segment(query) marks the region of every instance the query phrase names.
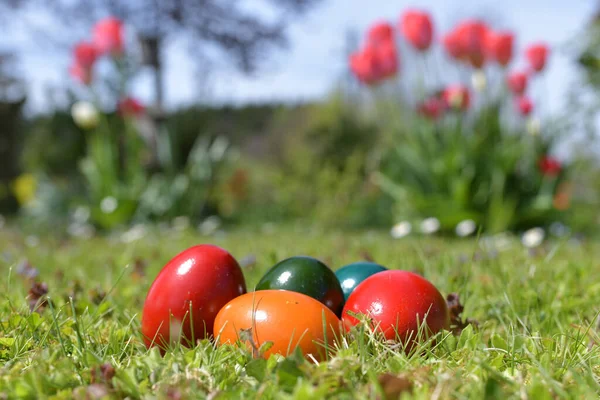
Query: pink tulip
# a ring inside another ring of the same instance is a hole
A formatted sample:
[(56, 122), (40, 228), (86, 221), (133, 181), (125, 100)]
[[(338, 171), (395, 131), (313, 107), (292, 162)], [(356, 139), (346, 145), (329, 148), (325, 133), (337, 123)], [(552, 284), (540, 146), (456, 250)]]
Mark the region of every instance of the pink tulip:
[(416, 10), (408, 10), (402, 15), (400, 25), (402, 33), (408, 42), (415, 48), (420, 51), (426, 51), (430, 47), (433, 37), (433, 24), (430, 16), (428, 13)]
[(119, 19), (112, 17), (108, 17), (98, 22), (93, 29), (93, 41), (100, 54), (110, 54), (114, 56), (120, 56), (123, 52), (123, 24)]
[(72, 77), (80, 82), (85, 85), (89, 85), (92, 80), (92, 76), (91, 69), (82, 67), (82, 66), (75, 62), (69, 67), (69, 72)]
[(489, 31), (486, 36), (486, 40), (485, 42), (487, 55), (492, 59), (505, 68), (510, 62), (513, 55), (514, 34), (510, 32), (493, 32)]
[(94, 44), (86, 42), (80, 42), (75, 46), (74, 51), (75, 62), (80, 66), (86, 69), (91, 69), (96, 61), (98, 57), (98, 53), (97, 49)]
[(448, 86), (442, 93), (442, 98), (447, 108), (457, 109), (465, 111), (469, 108), (470, 104), (470, 93), (467, 87), (462, 84)]
[(394, 41), (394, 28), (390, 23), (382, 21), (383, 22), (378, 22), (371, 26), (368, 32), (367, 37), (367, 43), (370, 45), (375, 45), (375, 46), (386, 43), (390, 41)]
[(442, 116), (444, 112), (446, 105), (444, 101), (438, 97), (433, 96), (427, 99), (420, 104), (418, 108), (418, 112), (425, 117), (431, 120), (436, 120)]
[(145, 112), (146, 108), (140, 101), (132, 97), (126, 97), (119, 101), (118, 105), (117, 110), (120, 115), (124, 117), (138, 117)]
[(522, 116), (529, 116), (533, 110), (534, 106), (533, 103), (529, 97), (523, 95), (516, 98), (516, 106), (519, 112)]
[(480, 68), (484, 65), (486, 58), (486, 50), (485, 46), (488, 29), (487, 25), (481, 21), (477, 20), (468, 20), (460, 24), (451, 32), (447, 34), (443, 39), (443, 43), (449, 55), (457, 60), (465, 62), (476, 68)]
[(394, 42), (389, 41), (376, 45), (368, 45), (365, 49), (350, 56), (350, 68), (359, 81), (365, 84), (370, 85), (378, 83), (388, 78), (393, 77), (397, 73), (399, 68), (398, 55)]
[(510, 90), (516, 95), (522, 95), (526, 91), (528, 82), (528, 75), (523, 72), (513, 72), (508, 76), (507, 80), (507, 84)]
[(547, 62), (548, 55), (550, 50), (548, 46), (542, 43), (538, 43), (530, 46), (526, 49), (526, 57), (532, 69), (537, 72), (540, 72), (544, 69)]

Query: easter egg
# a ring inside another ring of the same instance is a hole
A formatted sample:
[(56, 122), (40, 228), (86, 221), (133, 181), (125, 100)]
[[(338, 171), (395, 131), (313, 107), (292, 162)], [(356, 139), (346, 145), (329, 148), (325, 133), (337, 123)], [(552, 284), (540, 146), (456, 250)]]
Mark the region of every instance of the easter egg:
[(343, 307), (344, 301), (344, 297), (342, 289), (338, 280), (334, 272), (323, 263), (315, 258), (304, 256), (296, 256), (285, 259), (273, 266), (262, 278), (256, 286), (256, 291), (261, 290), (278, 289), (298, 292), (309, 296), (321, 302), (331, 309), (335, 314), (339, 316)]
[[(292, 353), (299, 347), (307, 358), (321, 361), (326, 359), (340, 333), (341, 323), (337, 316), (325, 305), (309, 296), (297, 292), (282, 290), (262, 290), (240, 296), (232, 300), (223, 307), (216, 316), (214, 327), (214, 335), (219, 344), (231, 344), (242, 343), (256, 354), (266, 358), (273, 354), (279, 354), (286, 356)], [(266, 342), (270, 342), (271, 346), (262, 353), (257, 353)]]
[[(370, 319), (373, 328), (383, 333), (387, 340), (397, 340), (407, 344), (427, 337), (449, 327), (450, 322), (448, 309), (445, 299), (433, 284), (421, 276), (412, 272), (397, 270), (388, 270), (370, 276), (357, 286), (347, 300), (342, 315), (342, 321), (346, 328), (356, 325), (360, 321), (350, 313), (363, 315)], [(423, 336), (419, 336), (419, 324), (424, 324), (422, 332)]]
[(157, 345), (164, 349), (170, 343), (179, 341), (185, 345), (194, 344), (196, 340), (205, 338), (212, 333), (214, 320), (220, 309), (231, 300), (247, 292), (242, 270), (232, 255), (222, 248), (212, 245), (198, 245), (183, 251), (167, 263), (160, 272), (149, 289), (142, 312), (142, 333), (147, 347)]
[(372, 262), (362, 261), (346, 265), (335, 271), (335, 274), (341, 285), (344, 295), (346, 301), (351, 293), (352, 293), (356, 286), (368, 277), (376, 273), (387, 270), (387, 268)]

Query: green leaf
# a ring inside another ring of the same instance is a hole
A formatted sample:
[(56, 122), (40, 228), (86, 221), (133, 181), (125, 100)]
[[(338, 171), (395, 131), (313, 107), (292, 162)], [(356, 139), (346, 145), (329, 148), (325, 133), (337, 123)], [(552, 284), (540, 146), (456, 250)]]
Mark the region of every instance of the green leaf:
[(28, 322), (32, 330), (33, 331), (34, 331), (43, 323), (43, 319), (39, 313), (36, 312), (32, 312), (28, 317)]
[(275, 342), (269, 341), (265, 341), (259, 348), (259, 353), (261, 356), (271, 348), (273, 347), (274, 343)]
[(304, 375), (298, 366), (297, 362), (292, 359), (288, 357), (281, 362), (278, 366), (277, 371), (277, 377), (280, 385), (284, 388), (288, 390), (293, 390), (297, 383)]
[(484, 399), (488, 400), (505, 398), (504, 392), (502, 388), (501, 382), (496, 379), (496, 378), (492, 376), (488, 378), (485, 387), (485, 394)]
[(15, 340), (14, 338), (7, 337), (3, 337), (1, 338), (0, 339), (0, 346), (9, 347), (10, 347), (14, 344)]
[(508, 346), (506, 340), (497, 334), (495, 332), (490, 339), (491, 345), (492, 347), (502, 349), (508, 351)]
[(252, 377), (256, 379), (260, 382), (263, 382), (266, 376), (267, 372), (267, 360), (262, 358), (258, 358), (260, 359), (255, 359), (251, 361), (247, 364), (245, 368), (247, 375)]

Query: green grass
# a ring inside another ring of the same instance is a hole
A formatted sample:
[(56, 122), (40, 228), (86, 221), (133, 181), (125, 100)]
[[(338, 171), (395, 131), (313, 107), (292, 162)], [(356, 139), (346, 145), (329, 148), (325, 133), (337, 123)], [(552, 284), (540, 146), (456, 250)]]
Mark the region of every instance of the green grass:
[[(0, 266), (5, 277), (0, 284), (0, 359), (0, 398), (107, 398), (201, 398), (224, 399), (258, 398), (297, 399), (343, 398), (350, 399), (393, 398), (407, 386), (413, 387), (403, 395), (421, 399), (465, 398), (508, 399), (597, 398), (600, 393), (600, 353), (597, 346), (590, 346), (591, 339), (598, 339), (594, 323), (600, 308), (600, 247), (594, 243), (551, 242), (534, 254), (525, 250), (516, 239), (501, 252), (485, 252), (475, 239), (462, 240), (413, 238), (396, 242), (383, 233), (325, 233), (314, 230), (287, 229), (270, 232), (246, 230), (206, 239), (191, 232), (153, 231), (134, 243), (122, 243), (117, 236), (87, 240), (67, 240), (49, 235), (37, 242), (15, 232), (0, 232)], [(458, 291), (465, 307), (463, 316), (478, 320), (479, 328), (468, 327), (459, 337), (443, 332), (435, 344), (409, 356), (365, 331), (342, 341), (334, 359), (316, 366), (295, 355), (283, 360), (254, 361), (248, 351), (232, 347), (215, 348), (208, 340), (191, 349), (176, 347), (162, 357), (157, 350), (146, 351), (139, 332), (140, 315), (147, 289), (161, 267), (177, 253), (197, 243), (212, 243), (228, 249), (239, 261), (249, 255), (256, 255), (256, 265), (244, 268), (250, 289), (268, 268), (284, 257), (304, 254), (320, 258), (334, 269), (368, 255), (390, 268), (416, 270), (434, 283), (444, 295)], [(31, 284), (16, 272), (20, 262), (27, 258), (39, 272), (38, 281), (47, 283), (51, 304), (40, 314), (30, 312), (27, 293)], [(148, 264), (143, 277), (136, 265)]]

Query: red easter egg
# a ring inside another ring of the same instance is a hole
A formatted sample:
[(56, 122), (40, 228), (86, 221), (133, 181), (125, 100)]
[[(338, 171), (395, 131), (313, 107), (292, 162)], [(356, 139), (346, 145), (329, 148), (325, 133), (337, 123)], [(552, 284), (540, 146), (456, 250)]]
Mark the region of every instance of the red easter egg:
[(170, 342), (179, 341), (185, 345), (194, 345), (196, 340), (205, 338), (212, 334), (215, 317), (222, 307), (231, 300), (247, 292), (242, 269), (232, 255), (222, 248), (212, 245), (199, 245), (190, 248), (177, 255), (163, 267), (150, 288), (145, 301), (142, 316), (142, 333), (147, 347), (157, 345), (164, 349)]
[(385, 338), (389, 340), (412, 341), (417, 338), (418, 329), (420, 324), (427, 324), (427, 335), (436, 333), (443, 329), (448, 329), (450, 322), (448, 309), (445, 299), (433, 284), (421, 276), (411, 272), (396, 270), (390, 270), (377, 273), (369, 277), (359, 284), (350, 295), (342, 313), (342, 320), (347, 329), (359, 323), (358, 319), (348, 313), (362, 314), (371, 319), (373, 327), (384, 334)]

